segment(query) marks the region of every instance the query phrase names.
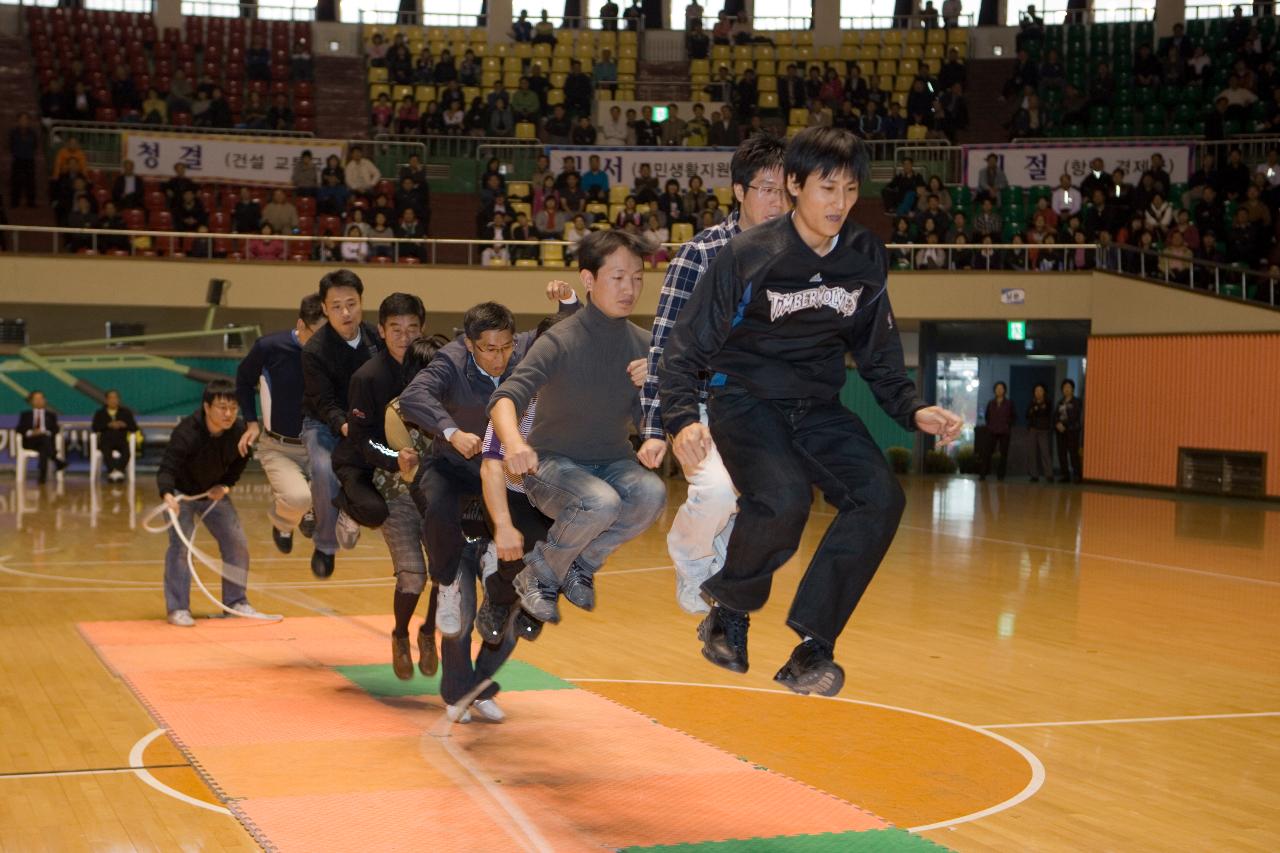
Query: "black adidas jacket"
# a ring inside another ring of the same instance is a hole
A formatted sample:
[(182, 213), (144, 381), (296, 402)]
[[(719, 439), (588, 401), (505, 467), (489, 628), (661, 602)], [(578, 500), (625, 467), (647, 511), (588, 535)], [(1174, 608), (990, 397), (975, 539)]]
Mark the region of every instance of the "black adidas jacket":
[(783, 216), (737, 235), (717, 255), (680, 314), (658, 367), (665, 430), (673, 436), (698, 419), (698, 377), (703, 369), (713, 371), (712, 387), (736, 385), (763, 399), (836, 399), (845, 382), (845, 352), (850, 351), (882, 409), (906, 428), (914, 429), (914, 413), (925, 406), (905, 370), (901, 345), (887, 294), (887, 253), (882, 242), (862, 226), (847, 220), (834, 249), (821, 258), (802, 242), (789, 216)]

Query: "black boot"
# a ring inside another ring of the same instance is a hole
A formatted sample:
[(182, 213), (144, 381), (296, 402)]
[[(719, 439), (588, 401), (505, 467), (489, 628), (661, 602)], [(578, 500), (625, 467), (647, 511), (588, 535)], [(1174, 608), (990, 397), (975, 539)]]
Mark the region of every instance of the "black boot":
[(710, 662), (734, 672), (743, 673), (748, 672), (747, 636), (749, 625), (749, 614), (729, 609), (714, 603), (711, 610), (698, 627), (698, 636), (703, 642), (702, 654)]
[(797, 693), (804, 695), (815, 693), (824, 696), (835, 696), (844, 684), (844, 671), (833, 659), (833, 650), (816, 639), (806, 639), (795, 648), (789, 660), (775, 675), (775, 680)]

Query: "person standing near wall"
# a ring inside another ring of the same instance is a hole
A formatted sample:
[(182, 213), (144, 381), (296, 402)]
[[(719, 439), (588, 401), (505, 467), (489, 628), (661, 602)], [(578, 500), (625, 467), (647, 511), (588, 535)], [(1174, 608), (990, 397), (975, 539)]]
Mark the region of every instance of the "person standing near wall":
[(1071, 379), (1065, 379), (1061, 386), (1062, 396), (1057, 405), (1055, 423), (1056, 430), (1060, 473), (1059, 482), (1080, 482), (1082, 478), (1081, 461), (1079, 449), (1082, 424), (1082, 405), (1079, 399), (1075, 397), (1075, 382)]
[(1011, 429), (1016, 417), (1013, 405), (1007, 396), (1007, 385), (999, 380), (994, 386), (994, 398), (988, 402), (985, 412), (987, 439), (983, 446), (979, 478), (984, 481), (990, 471), (992, 455), (998, 445), (1000, 452), (1000, 460), (997, 471), (997, 479), (1002, 482), (1005, 478), (1009, 453)]
[(1053, 413), (1045, 384), (1037, 383), (1033, 390), (1033, 400), (1027, 409), (1027, 421), (1032, 447), (1031, 482), (1037, 482), (1042, 477), (1048, 482), (1053, 482), (1053, 465), (1051, 451), (1051, 436), (1053, 429)]

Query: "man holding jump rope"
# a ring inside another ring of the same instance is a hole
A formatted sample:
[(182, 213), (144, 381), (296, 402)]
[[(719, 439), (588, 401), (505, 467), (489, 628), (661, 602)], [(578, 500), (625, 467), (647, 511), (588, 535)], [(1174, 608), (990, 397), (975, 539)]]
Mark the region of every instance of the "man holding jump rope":
[(189, 603), (191, 578), (186, 559), (187, 545), (194, 533), (197, 520), (202, 521), (218, 545), (222, 562), (222, 603), (225, 609), (250, 618), (260, 614), (247, 602), (246, 589), (249, 561), (248, 542), (228, 493), (237, 482), (247, 462), (238, 445), (246, 426), (240, 421), (235, 385), (227, 380), (213, 380), (204, 389), (201, 409), (183, 419), (172, 433), (157, 474), (158, 490), (167, 507), (176, 514), (183, 536), (171, 524), (165, 562), (165, 597), (169, 623), (179, 627), (194, 627)]

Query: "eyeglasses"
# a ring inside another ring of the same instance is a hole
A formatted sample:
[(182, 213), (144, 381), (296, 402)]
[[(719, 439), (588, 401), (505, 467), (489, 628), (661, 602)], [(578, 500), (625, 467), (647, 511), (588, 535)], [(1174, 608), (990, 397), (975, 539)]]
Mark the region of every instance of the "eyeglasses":
[(784, 196), (784, 190), (779, 187), (769, 187), (749, 184), (747, 189), (754, 189), (767, 200), (781, 200)]
[(210, 408), (216, 411), (232, 414), (239, 412), (239, 405), (234, 402), (214, 402), (210, 404)]
[(477, 343), (473, 345), (477, 351), (483, 354), (490, 355), (500, 354), (514, 349), (514, 343), (504, 345), (495, 347), (491, 347)]

